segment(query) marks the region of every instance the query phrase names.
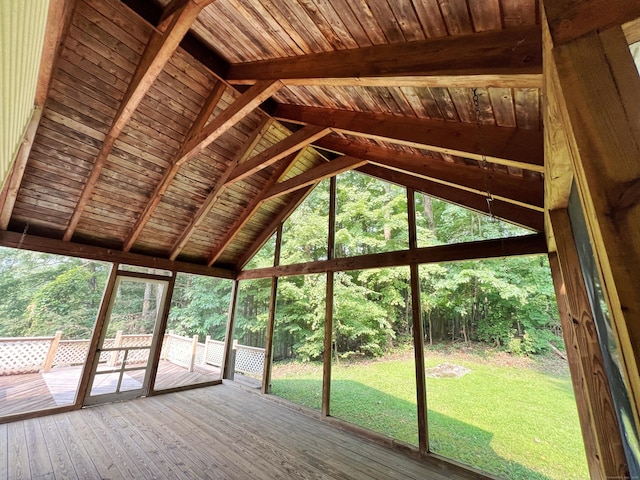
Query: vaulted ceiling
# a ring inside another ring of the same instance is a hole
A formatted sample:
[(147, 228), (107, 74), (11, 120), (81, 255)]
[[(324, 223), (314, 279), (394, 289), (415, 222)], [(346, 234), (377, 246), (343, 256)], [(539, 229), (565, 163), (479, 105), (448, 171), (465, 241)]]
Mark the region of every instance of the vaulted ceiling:
[(50, 0), (60, 9), (49, 21), (48, 48), (39, 82), (49, 92), (34, 116), (13, 171), (0, 198), (0, 229), (195, 263), (240, 269), (319, 180), (354, 169), (535, 230), (543, 231), (543, 141), (541, 115), (541, 28), (536, 0), (180, 0), (157, 2), (138, 0)]

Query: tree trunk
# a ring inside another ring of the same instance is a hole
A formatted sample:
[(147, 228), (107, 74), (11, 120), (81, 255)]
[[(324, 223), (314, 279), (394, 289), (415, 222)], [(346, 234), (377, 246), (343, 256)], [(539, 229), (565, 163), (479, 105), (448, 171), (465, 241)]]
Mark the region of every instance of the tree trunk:
[(432, 197), (427, 195), (423, 195), (423, 213), (426, 219), (427, 223), (427, 227), (431, 230), (434, 235), (436, 234), (436, 228), (433, 210), (433, 206)]

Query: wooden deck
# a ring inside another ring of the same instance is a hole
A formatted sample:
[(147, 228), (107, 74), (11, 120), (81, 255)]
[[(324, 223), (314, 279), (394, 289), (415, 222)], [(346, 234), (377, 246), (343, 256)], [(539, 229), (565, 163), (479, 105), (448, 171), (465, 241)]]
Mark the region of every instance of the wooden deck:
[(313, 478), (360, 479), (409, 479), (434, 480), (476, 478), (471, 474), (460, 475), (412, 458), (339, 429), (319, 419), (281, 405), (232, 382), (221, 385), (111, 404), (0, 425), (0, 445), (7, 446), (0, 449), (0, 478), (57, 478), (196, 479), (309, 479)]
[[(0, 376), (0, 417), (22, 413), (53, 408), (74, 403), (78, 384), (81, 373), (81, 367), (54, 368), (50, 373), (37, 373), (20, 375)], [(207, 373), (189, 372), (184, 368), (161, 360), (157, 374), (155, 389), (162, 390), (211, 381), (220, 378), (219, 369), (211, 368)], [(131, 377), (137, 380), (142, 381), (143, 371), (129, 373)]]

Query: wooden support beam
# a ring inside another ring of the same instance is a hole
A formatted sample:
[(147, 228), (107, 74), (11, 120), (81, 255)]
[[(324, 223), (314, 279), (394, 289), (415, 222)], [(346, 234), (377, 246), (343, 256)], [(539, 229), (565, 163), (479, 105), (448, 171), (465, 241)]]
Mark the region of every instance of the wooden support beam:
[(153, 31), (114, 118), (110, 129), (105, 138), (75, 209), (72, 215), (62, 240), (69, 241), (72, 237), (83, 212), (93, 193), (96, 184), (118, 137), (153, 83), (173, 54), (182, 39), (203, 8), (214, 0), (195, 2), (188, 0), (181, 0), (170, 3), (167, 12), (163, 17), (159, 26)]
[[(483, 168), (464, 165), (450, 164), (433, 160), (425, 156), (420, 162), (408, 161), (401, 158), (390, 158), (370, 162), (390, 169), (409, 174), (423, 179), (457, 188), (473, 193), (486, 196), (490, 193), (494, 199), (511, 203), (542, 212), (544, 201), (544, 190), (542, 181), (515, 178), (509, 174)], [(455, 178), (459, 181), (451, 181), (446, 178)], [(444, 171), (444, 175), (438, 175), (439, 171)], [(447, 175), (448, 166), (452, 172)]]
[(297, 159), (299, 155), (292, 154), (282, 160), (282, 164), (277, 169), (275, 173), (271, 178), (254, 197), (245, 208), (241, 214), (235, 220), (221, 240), (216, 245), (213, 249), (207, 264), (210, 266), (214, 264), (229, 244), (233, 241), (253, 215), (262, 205), (265, 201), (263, 197)]
[(15, 205), (26, 166), (42, 115), (42, 107), (36, 107), (32, 115), (16, 157), (13, 163), (7, 179), (0, 195), (0, 230), (6, 230), (9, 224), (13, 210)]
[(367, 160), (374, 164), (380, 165), (404, 173), (409, 173), (420, 178), (469, 191), (475, 193), (486, 195), (488, 186), (492, 195), (501, 200), (541, 211), (543, 206), (543, 194), (544, 186), (542, 180), (516, 179), (511, 175), (491, 169), (486, 171), (477, 166), (446, 162), (423, 155), (394, 150), (370, 144), (365, 144), (334, 136), (318, 139), (313, 145), (335, 152), (339, 152), (349, 156)]
[(227, 185), (238, 182), (259, 171), (272, 165), (281, 159), (297, 152), (303, 148), (329, 133), (331, 129), (310, 125), (301, 129), (236, 167), (229, 177), (226, 183)]
[[(427, 417), (427, 391), (425, 369), (424, 334), (420, 285), (419, 265), (413, 262), (410, 266), (410, 281), (413, 341), (414, 347), (414, 364), (416, 380), (416, 393), (419, 446), (419, 450), (424, 453), (429, 452), (429, 441)], [(409, 243), (409, 249), (414, 250), (418, 248), (416, 211), (415, 204), (415, 190), (407, 188), (407, 200)]]
[[(139, 236), (163, 197), (180, 168), (179, 161), (182, 156), (179, 152), (156, 187), (149, 200), (128, 236), (125, 240), (123, 246), (123, 251), (129, 251), (132, 247)], [(183, 142), (180, 152), (184, 149), (191, 139), (192, 139), (200, 132), (215, 109), (223, 95), (226, 86), (221, 82), (217, 82), (202, 106), (197, 117), (187, 133)]]
[(549, 260), (559, 313), (562, 330), (578, 413), (590, 476), (594, 480), (605, 480), (601, 467), (600, 460), (592, 418), (592, 414), (584, 387), (587, 381), (592, 381), (586, 378), (581, 360), (581, 355), (568, 305), (568, 299), (557, 254), (554, 252), (549, 254)]
[[(261, 393), (266, 394), (271, 393), (271, 377), (273, 356), (274, 338), (275, 322), (277, 301), (278, 281), (278, 277), (271, 277), (271, 285), (268, 316), (266, 329), (265, 352)], [(278, 227), (276, 233), (276, 241), (274, 257), (274, 266), (280, 265), (280, 259), (282, 240), (282, 222)]]
[(238, 276), (239, 280), (311, 274), (329, 272), (358, 270), (374, 268), (405, 266), (413, 263), (417, 264), (467, 260), (547, 253), (546, 244), (543, 233), (533, 235), (438, 246), (418, 248), (414, 250), (406, 250), (321, 261), (287, 265), (243, 271)]
[(230, 129), (252, 111), (282, 87), (281, 82), (275, 81), (266, 81), (257, 83), (236, 99), (236, 101), (226, 109), (217, 117), (210, 122), (204, 129), (189, 142), (182, 151), (180, 157), (176, 163), (180, 166), (201, 152), (206, 148), (214, 141)]
[(279, 212), (269, 225), (265, 227), (253, 244), (246, 249), (245, 253), (241, 256), (236, 265), (238, 271), (245, 267), (251, 259), (273, 234), (279, 224), (285, 221), (313, 189), (316, 185), (311, 185), (298, 190), (292, 194), (292, 197), (288, 204), (279, 210)]
[(546, 15), (554, 45), (558, 46), (594, 32), (603, 31), (613, 27), (620, 26), (624, 23), (634, 20), (640, 16), (640, 3), (634, 0), (555, 0), (549, 1), (545, 0), (543, 3)]
[(295, 57), (234, 64), (230, 66), (227, 80), (233, 83), (253, 83), (258, 80), (270, 80), (281, 79), (287, 85), (380, 85), (383, 81), (385, 86), (483, 86), (500, 85), (537, 87), (541, 85), (542, 64), (540, 26), (532, 25), (508, 29), (406, 42), (319, 53)]
[(311, 169), (288, 180), (276, 184), (264, 195), (263, 199), (266, 200), (287, 194), (310, 185), (314, 185), (327, 178), (336, 176), (337, 174), (355, 169), (366, 164), (367, 160), (344, 156)]
[[(323, 368), (322, 401), (321, 412), (324, 417), (330, 416), (331, 391), (331, 379), (333, 355), (333, 329), (334, 283), (335, 277), (334, 272), (326, 272), (326, 279), (325, 308), (325, 317), (323, 347)], [(330, 181), (329, 198), (328, 229), (327, 259), (332, 260), (335, 255), (335, 234), (337, 195), (336, 177), (332, 177)]]
[(246, 160), (253, 151), (257, 145), (262, 139), (273, 123), (272, 119), (265, 117), (260, 124), (254, 131), (218, 180), (207, 197), (183, 232), (174, 244), (171, 250), (169, 258), (175, 260), (196, 230), (209, 213), (226, 188), (225, 184), (236, 167), (239, 164)]
[(544, 230), (544, 213), (496, 199), (491, 202), (491, 213), (488, 206), (487, 196), (478, 194), (396, 171), (373, 165), (366, 165), (357, 169), (357, 171), (383, 180), (414, 189), (423, 193), (478, 212), (487, 215), (493, 214), (497, 219), (507, 221), (514, 224), (540, 232)]
[(598, 33), (593, 33), (553, 48), (553, 53), (566, 112), (572, 154), (572, 163), (581, 201), (602, 280), (604, 292), (612, 320), (612, 326), (622, 354), (624, 374), (629, 385), (636, 423), (640, 409), (640, 324), (640, 297), (635, 286), (640, 283), (640, 164), (640, 104), (637, 100), (637, 93), (640, 89), (640, 78), (621, 27), (617, 27)]
[(483, 160), (483, 152), (488, 162), (540, 172), (543, 172), (543, 135), (541, 131), (489, 125), (478, 126), (470, 123), (457, 123), (428, 119), (403, 117), (386, 114), (366, 113), (334, 109), (282, 104), (275, 109), (274, 117), (280, 120), (329, 127), (337, 131), (367, 138), (372, 138), (399, 144), (460, 156), (477, 160)]
[(86, 259), (120, 263), (144, 267), (168, 270), (229, 279), (235, 278), (235, 271), (231, 269), (210, 267), (191, 263), (174, 261), (164, 258), (155, 257), (76, 243), (7, 231), (0, 231), (0, 246), (68, 256)]
[(567, 210), (556, 210), (549, 213), (554, 232), (563, 279), (566, 291), (571, 320), (570, 324), (574, 334), (584, 375), (585, 381), (582, 387), (585, 391), (599, 459), (602, 478), (628, 478), (628, 469), (609, 383), (605, 368), (592, 311)]

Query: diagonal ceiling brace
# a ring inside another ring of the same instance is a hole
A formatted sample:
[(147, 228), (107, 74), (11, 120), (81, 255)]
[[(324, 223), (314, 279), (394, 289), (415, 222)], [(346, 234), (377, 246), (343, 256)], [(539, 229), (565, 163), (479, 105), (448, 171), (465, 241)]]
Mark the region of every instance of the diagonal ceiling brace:
[(215, 0), (205, 0), (197, 2), (186, 0), (178, 0), (170, 3), (158, 27), (152, 34), (129, 84), (126, 92), (96, 159), (90, 175), (83, 189), (75, 210), (72, 215), (62, 240), (69, 241), (72, 237), (84, 210), (91, 197), (109, 155), (118, 137), (155, 80), (171, 57), (185, 35), (188, 31), (202, 9)]

